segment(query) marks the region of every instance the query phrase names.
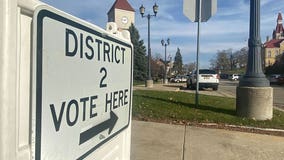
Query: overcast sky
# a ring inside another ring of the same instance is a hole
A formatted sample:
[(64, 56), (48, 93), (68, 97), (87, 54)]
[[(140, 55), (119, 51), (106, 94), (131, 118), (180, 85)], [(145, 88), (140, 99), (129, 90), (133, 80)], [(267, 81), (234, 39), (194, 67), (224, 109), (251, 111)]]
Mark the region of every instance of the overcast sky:
[[(171, 43), (168, 47), (168, 54), (174, 57), (178, 47), (180, 48), (184, 63), (194, 62), (196, 58), (197, 23), (190, 22), (183, 14), (183, 0), (128, 0), (129, 2), (136, 11), (136, 15), (135, 24), (139, 31), (141, 37), (144, 41), (146, 47), (147, 45), (147, 18), (142, 18), (138, 10), (142, 3), (146, 9), (146, 14), (151, 13), (152, 15), (152, 7), (156, 1), (159, 8), (159, 10), (156, 18), (151, 18), (151, 47), (153, 56), (156, 54), (164, 55), (164, 47), (161, 46), (161, 39), (165, 39), (170, 38)], [(217, 13), (206, 22), (201, 24), (200, 51), (200, 64), (201, 68), (208, 68), (210, 64), (209, 60), (215, 56), (218, 50), (231, 49), (234, 51), (246, 46), (249, 33), (249, 16), (250, 0), (218, 0), (218, 4)], [(103, 28), (105, 28), (107, 21), (107, 13), (113, 4), (115, 0), (41, 0), (44, 2), (66, 12)], [(275, 29), (276, 25), (277, 14), (280, 12), (284, 12), (284, 0), (261, 0), (261, 34), (262, 42), (266, 41), (266, 35), (271, 37), (273, 29)]]

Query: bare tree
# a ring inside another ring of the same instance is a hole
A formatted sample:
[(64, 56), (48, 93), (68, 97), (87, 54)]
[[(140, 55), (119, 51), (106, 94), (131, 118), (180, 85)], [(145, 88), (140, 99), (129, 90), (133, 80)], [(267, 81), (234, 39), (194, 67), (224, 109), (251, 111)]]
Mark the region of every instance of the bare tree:
[(234, 51), (233, 58), (233, 63), (235, 68), (245, 68), (247, 64), (248, 52), (248, 47), (244, 47), (239, 50), (235, 52)]
[(161, 54), (156, 53), (154, 59), (152, 56), (151, 63), (151, 73), (153, 80), (154, 80), (157, 81), (155, 80), (161, 79), (163, 78), (164, 70), (164, 62), (161, 58)]
[(231, 67), (231, 58), (232, 50), (230, 49), (226, 50), (219, 51), (217, 52), (216, 57), (210, 60), (211, 64), (211, 67), (214, 69), (229, 70)]
[(245, 68), (247, 64), (248, 47), (244, 47), (239, 50), (238, 50), (233, 53), (231, 49), (219, 51), (216, 53), (216, 57), (210, 60), (210, 64), (212, 69), (228, 70), (232, 70), (238, 68)]
[(189, 73), (193, 72), (196, 68), (196, 63), (194, 62), (190, 62), (188, 65), (188, 71)]

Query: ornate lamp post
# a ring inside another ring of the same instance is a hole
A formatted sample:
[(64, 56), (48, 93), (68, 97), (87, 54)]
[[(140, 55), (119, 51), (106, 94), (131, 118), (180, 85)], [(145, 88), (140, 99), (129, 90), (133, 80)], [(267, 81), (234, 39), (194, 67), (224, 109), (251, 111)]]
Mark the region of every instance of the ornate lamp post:
[(149, 14), (145, 16), (144, 14), (145, 12), (145, 8), (142, 4), (141, 7), (139, 9), (140, 13), (142, 17), (142, 18), (147, 17), (148, 21), (148, 75), (146, 83), (146, 87), (153, 87), (153, 81), (151, 75), (151, 56), (150, 39), (150, 21), (151, 17), (156, 17), (158, 10), (158, 5), (155, 3), (153, 7), (153, 11), (154, 13), (153, 15)]
[(262, 120), (271, 119), (273, 115), (273, 89), (270, 87), (269, 82), (266, 78), (262, 70), (261, 50), (260, 27), (260, 0), (250, 0), (250, 24), (249, 39), (248, 43), (249, 49), (247, 67), (246, 73), (239, 83), (239, 87), (237, 87), (236, 112), (238, 116), (252, 118), (258, 120)]
[(164, 84), (167, 84), (168, 83), (167, 78), (167, 65), (166, 54), (167, 50), (166, 49), (167, 47), (170, 43), (170, 39), (168, 38), (166, 42), (162, 39), (161, 42), (162, 46), (166, 47), (165, 48), (165, 53), (164, 68)]
[(257, 87), (268, 87), (270, 86), (269, 82), (264, 74), (262, 69), (261, 50), (260, 26), (260, 0), (251, 0), (250, 3), (250, 28), (248, 44), (249, 48), (248, 56), (248, 60), (246, 73), (243, 78), (240, 82), (239, 84), (240, 86)]

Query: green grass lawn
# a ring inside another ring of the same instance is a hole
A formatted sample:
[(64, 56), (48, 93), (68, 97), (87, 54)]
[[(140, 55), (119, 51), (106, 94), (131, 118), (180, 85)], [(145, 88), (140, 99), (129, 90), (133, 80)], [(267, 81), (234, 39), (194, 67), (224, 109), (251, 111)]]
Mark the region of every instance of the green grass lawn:
[(135, 86), (136, 85), (145, 85), (145, 81), (133, 81), (133, 85)]
[(273, 119), (264, 121), (258, 121), (250, 119), (238, 117), (235, 114), (235, 98), (227, 98), (214, 96), (200, 95), (199, 98), (199, 105), (196, 109), (195, 104), (195, 95), (193, 94), (182, 92), (151, 91), (143, 90), (135, 90), (133, 94), (133, 118), (157, 121), (167, 122), (171, 122), (180, 121), (194, 123), (212, 123), (234, 125), (251, 126), (256, 127), (267, 128), (284, 129), (284, 112), (274, 110)]

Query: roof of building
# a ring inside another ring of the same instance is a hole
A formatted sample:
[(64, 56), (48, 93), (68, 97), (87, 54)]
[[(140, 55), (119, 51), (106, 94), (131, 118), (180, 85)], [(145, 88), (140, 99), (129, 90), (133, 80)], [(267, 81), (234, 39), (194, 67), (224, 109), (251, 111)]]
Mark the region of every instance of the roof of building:
[(280, 44), (283, 40), (284, 42), (284, 39), (273, 39), (265, 43), (264, 44), (265, 48), (279, 48), (280, 46)]
[(115, 2), (109, 11), (109, 12), (115, 8), (125, 10), (131, 11), (135, 12), (135, 11), (132, 7), (128, 2), (127, 0), (116, 0)]

